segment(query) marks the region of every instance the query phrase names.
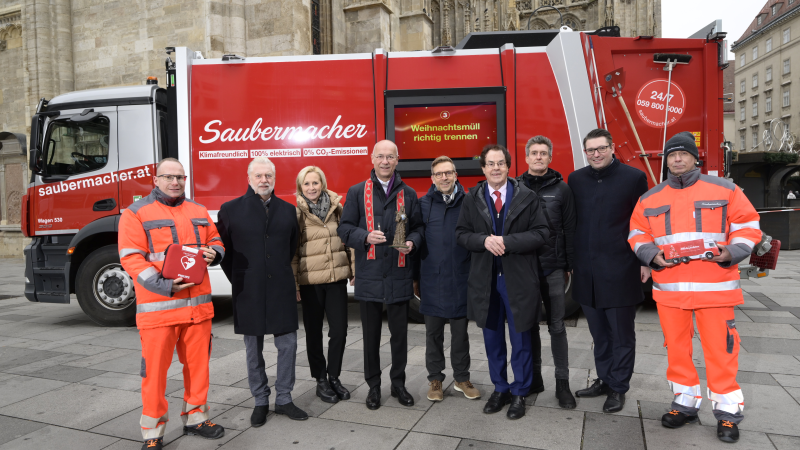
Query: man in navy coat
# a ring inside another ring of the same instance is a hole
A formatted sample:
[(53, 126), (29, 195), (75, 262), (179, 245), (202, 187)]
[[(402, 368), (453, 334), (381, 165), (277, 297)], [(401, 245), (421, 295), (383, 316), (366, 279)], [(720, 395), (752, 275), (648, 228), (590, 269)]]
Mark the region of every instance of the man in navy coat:
[(453, 162), (448, 156), (440, 156), (433, 161), (431, 169), (433, 184), (426, 195), (420, 199), (425, 237), (421, 253), (420, 281), (421, 299), (419, 311), (425, 316), (426, 334), (426, 367), (428, 371), (429, 389), (427, 397), (430, 401), (443, 401), (443, 388), (445, 361), (444, 346), (444, 328), (449, 319), (451, 334), (450, 357), (455, 381), (454, 389), (464, 394), (469, 399), (480, 399), (480, 393), (470, 382), (470, 363), (467, 310), (467, 282), (470, 266), (470, 252), (456, 243), (455, 231), (465, 193), (464, 188), (457, 182), (457, 173)]
[[(371, 157), (374, 166), (369, 179), (350, 187), (337, 232), (345, 245), (355, 250), (355, 298), (360, 304), (364, 349), (364, 368), (365, 378), (370, 389), (366, 401), (367, 408), (374, 410), (381, 406), (381, 368), (379, 351), (380, 347), (383, 307), (387, 311), (392, 361), (390, 372), (391, 384), (390, 394), (405, 406), (412, 406), (415, 401), (405, 387), (405, 368), (407, 360), (407, 338), (408, 304), (413, 295), (413, 255), (422, 244), (422, 221), (418, 199), (415, 191), (404, 183), (395, 170), (398, 164), (398, 150), (393, 142), (386, 140), (376, 143)], [(405, 208), (406, 248), (391, 248), (397, 226), (398, 210)]]
[(650, 269), (642, 265), (627, 243), (630, 219), (639, 197), (648, 190), (645, 173), (622, 163), (614, 157), (614, 146), (611, 134), (605, 129), (594, 129), (583, 140), (584, 149), (589, 165), (570, 174), (568, 184), (574, 195), (577, 218), (577, 227), (575, 235), (573, 271), (573, 299), (582, 305), (594, 343), (594, 354), (597, 377), (591, 387), (576, 391), (577, 397), (593, 397), (608, 395), (602, 410), (607, 413), (622, 411), (634, 368), (635, 354), (635, 337), (634, 322), (637, 305), (644, 300), (642, 285), (650, 276)]

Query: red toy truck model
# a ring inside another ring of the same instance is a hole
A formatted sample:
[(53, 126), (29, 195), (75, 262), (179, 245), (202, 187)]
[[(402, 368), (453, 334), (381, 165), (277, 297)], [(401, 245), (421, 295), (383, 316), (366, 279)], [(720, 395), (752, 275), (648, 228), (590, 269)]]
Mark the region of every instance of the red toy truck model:
[(664, 251), (664, 258), (669, 263), (677, 264), (682, 262), (687, 263), (693, 259), (703, 259), (710, 260), (721, 253), (715, 241), (706, 239), (698, 239), (689, 241), (681, 242), (670, 244), (661, 245), (660, 249)]
[[(547, 135), (553, 143), (552, 167), (564, 176), (586, 165), (581, 139), (593, 128), (606, 128), (614, 135), (616, 158), (647, 173), (647, 158), (658, 179), (665, 126), (669, 135), (682, 131), (695, 132), (704, 174), (723, 175), (722, 74), (724, 50), (721, 39), (620, 38), (603, 29), (592, 33), (562, 30), (472, 33), (456, 46), (427, 51), (349, 54), (207, 59), (184, 47), (168, 48), (166, 89), (149, 80), (147, 85), (79, 91), (41, 100), (32, 119), (30, 158), (32, 177), (22, 205), (23, 231), (33, 239), (25, 250), (25, 295), (32, 302), (68, 303), (72, 293), (91, 320), (104, 325), (132, 325), (136, 315), (134, 283), (120, 265), (117, 246), (118, 223), (121, 212), (153, 189), (154, 163), (167, 156), (181, 160), (188, 174), (187, 196), (207, 207), (213, 219), (222, 204), (246, 192), (246, 165), (255, 156), (268, 156), (277, 166), (275, 194), (294, 203), (296, 173), (305, 166), (317, 165), (325, 171), (329, 188), (343, 195), (351, 185), (367, 178), (372, 166), (369, 154), (376, 141), (389, 138), (397, 143), (401, 160), (396, 170), (421, 196), (430, 188), (430, 162), (442, 154), (454, 159), (460, 181), (468, 189), (483, 177), (477, 157), (487, 143), (500, 143), (512, 153), (511, 177), (527, 171), (524, 145), (532, 135)], [(209, 268), (214, 295), (230, 295), (230, 285), (220, 269)], [(655, 54), (691, 55), (689, 63), (675, 66), (670, 77)], [(600, 80), (615, 72), (613, 91)], [(634, 130), (642, 142), (643, 155)]]

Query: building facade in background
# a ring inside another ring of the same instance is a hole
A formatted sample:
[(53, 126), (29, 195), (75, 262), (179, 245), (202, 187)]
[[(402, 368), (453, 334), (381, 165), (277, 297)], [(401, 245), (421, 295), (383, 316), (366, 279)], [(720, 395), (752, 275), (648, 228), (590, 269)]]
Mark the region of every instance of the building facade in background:
[[(661, 0), (122, 0), (0, 0), (0, 177), (0, 255), (21, 255), (25, 241), (20, 232), (20, 202), (30, 176), (24, 148), (13, 134), (29, 136), (30, 120), (40, 98), (51, 98), (70, 91), (115, 86), (143, 84), (148, 76), (164, 77), (165, 46), (185, 46), (202, 53), (208, 59), (231, 53), (246, 57), (371, 52), (378, 47), (392, 51), (430, 50), (439, 45), (455, 45), (470, 32), (519, 30), (527, 26), (529, 15), (540, 6), (553, 6), (563, 14), (563, 24), (575, 30), (592, 30), (609, 25), (619, 25), (623, 36), (661, 35)], [(531, 18), (530, 29), (555, 29), (561, 25), (557, 12), (548, 7)]]

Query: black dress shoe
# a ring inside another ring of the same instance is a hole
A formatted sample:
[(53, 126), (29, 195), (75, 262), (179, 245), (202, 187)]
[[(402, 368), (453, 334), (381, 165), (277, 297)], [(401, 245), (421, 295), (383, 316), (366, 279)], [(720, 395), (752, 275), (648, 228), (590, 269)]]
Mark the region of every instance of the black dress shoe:
[(381, 406), (380, 402), (381, 398), (381, 389), (380, 385), (370, 388), (368, 395), (366, 399), (366, 405), (368, 409), (373, 410), (377, 410)]
[(188, 426), (184, 426), (183, 431), (184, 435), (196, 435), (208, 439), (218, 439), (224, 437), (224, 428), (220, 425), (214, 424), (209, 420), (196, 425)]
[(558, 400), (559, 406), (564, 409), (572, 409), (576, 408), (576, 401), (573, 395), (570, 390), (569, 381), (565, 379), (556, 379), (556, 391), (555, 395)]
[(340, 400), (326, 378), (322, 378), (317, 380), (316, 395), (323, 401), (327, 403), (336, 403)]
[(718, 438), (722, 441), (728, 443), (734, 443), (738, 442), (739, 438), (739, 432), (737, 424), (726, 420), (718, 420), (717, 432)]
[(414, 405), (414, 400), (410, 393), (406, 389), (405, 387), (398, 387), (392, 386), (390, 393), (392, 397), (396, 397), (401, 405), (410, 407)]
[(607, 394), (609, 390), (608, 385), (599, 378), (594, 380), (594, 383), (590, 387), (576, 391), (575, 394), (578, 397), (596, 397)]
[(541, 372), (535, 372), (533, 375), (533, 380), (528, 392), (525, 395), (525, 397), (531, 396), (531, 395), (543, 392), (544, 390), (544, 386), (542, 377)]
[(484, 408), (483, 407), (483, 412), (487, 414), (492, 414), (501, 411), (503, 407), (507, 404), (511, 402), (512, 396), (510, 392), (501, 393), (496, 391), (494, 391), (491, 395)]
[(275, 405), (275, 413), (278, 414), (285, 415), (289, 418), (293, 420), (298, 420), (300, 421), (308, 419), (308, 414), (304, 411), (299, 408), (291, 402), (284, 405)]
[(338, 378), (330, 377), (329, 382), (331, 387), (339, 400), (348, 400), (352, 397), (348, 389), (343, 386)]
[(145, 440), (143, 446), (142, 445), (142, 450), (162, 450), (163, 448), (163, 438), (158, 438), (156, 439), (151, 439)]
[(620, 411), (623, 409), (625, 402), (625, 394), (614, 391), (609, 388), (608, 396), (603, 406), (603, 411), (606, 413), (615, 413)]
[(518, 396), (514, 395), (511, 399), (510, 405), (507, 412), (507, 417), (512, 420), (516, 420), (520, 418), (524, 417), (526, 411), (525, 406), (525, 396)]
[(691, 416), (674, 409), (669, 412), (663, 415), (661, 421), (663, 426), (669, 428), (679, 428), (688, 423), (693, 423), (698, 421), (698, 415)]
[(268, 404), (263, 406), (255, 406), (250, 418), (252, 427), (259, 427), (265, 424), (267, 419), (269, 408)]

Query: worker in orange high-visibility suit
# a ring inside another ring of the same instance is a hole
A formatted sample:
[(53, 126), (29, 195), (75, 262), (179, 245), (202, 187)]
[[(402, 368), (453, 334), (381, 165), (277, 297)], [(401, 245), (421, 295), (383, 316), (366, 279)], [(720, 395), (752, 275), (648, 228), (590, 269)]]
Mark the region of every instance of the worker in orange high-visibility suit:
[(148, 196), (134, 203), (123, 212), (119, 224), (119, 253), (122, 266), (134, 280), (137, 306), (136, 320), (140, 333), (142, 348), (141, 370), (143, 411), (140, 423), (144, 440), (143, 449), (161, 449), (168, 415), (168, 403), (165, 397), (167, 374), (176, 347), (183, 370), (185, 392), (181, 418), (184, 424), (184, 434), (192, 434), (211, 439), (221, 438), (225, 433), (222, 426), (211, 423), (208, 417), (207, 394), (209, 387), (209, 361), (211, 350), (211, 320), (215, 313), (211, 301), (211, 287), (208, 275), (199, 285), (183, 282), (183, 278), (165, 279), (161, 274), (165, 252), (170, 243), (202, 248), (206, 264), (218, 264), (224, 256), (224, 247), (214, 224), (205, 207), (185, 198), (185, 173), (180, 161), (168, 157), (158, 164), (154, 181), (156, 186)]
[[(662, 425), (673, 429), (696, 421), (702, 397), (699, 379), (692, 360), (693, 312), (696, 320), (706, 364), (708, 396), (718, 423), (717, 435), (724, 442), (737, 442), (739, 437), (738, 424), (743, 418), (744, 398), (736, 379), (738, 368), (739, 338), (734, 319), (734, 306), (744, 303), (737, 264), (749, 255), (762, 238), (758, 214), (741, 189), (727, 179), (701, 174), (696, 165), (698, 153), (693, 136), (686, 131), (672, 137), (667, 143), (664, 151), (669, 170), (668, 179), (642, 195), (631, 218), (629, 243), (640, 260), (653, 268), (653, 296), (656, 303), (668, 353), (667, 379), (675, 395), (670, 411), (662, 417)], [(698, 239), (712, 240), (719, 244), (720, 255), (710, 260), (693, 258), (687, 263), (672, 264), (666, 261), (661, 245), (690, 241)]]

